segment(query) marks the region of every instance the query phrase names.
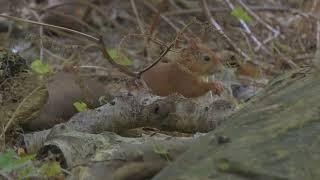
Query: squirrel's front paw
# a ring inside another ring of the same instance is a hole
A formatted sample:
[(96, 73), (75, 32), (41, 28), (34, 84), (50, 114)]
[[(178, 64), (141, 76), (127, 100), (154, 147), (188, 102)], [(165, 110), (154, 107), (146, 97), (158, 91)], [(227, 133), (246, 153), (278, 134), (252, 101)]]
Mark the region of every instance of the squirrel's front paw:
[(217, 82), (212, 82), (211, 85), (211, 90), (214, 94), (221, 95), (224, 90), (224, 87), (222, 83), (220, 82), (215, 81)]

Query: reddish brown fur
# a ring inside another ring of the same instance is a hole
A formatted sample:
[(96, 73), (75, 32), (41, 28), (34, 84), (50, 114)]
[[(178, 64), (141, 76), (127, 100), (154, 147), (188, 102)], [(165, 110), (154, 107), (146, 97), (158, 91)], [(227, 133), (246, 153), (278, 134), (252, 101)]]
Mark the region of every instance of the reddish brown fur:
[(216, 82), (205, 82), (199, 78), (205, 75), (209, 75), (222, 69), (222, 64), (213, 51), (206, 47), (198, 44), (193, 43), (182, 51), (176, 62), (164, 63), (160, 63), (155, 66), (143, 74), (142, 78), (155, 95), (163, 96), (167, 96), (171, 94), (177, 93), (182, 95), (186, 97), (197, 97), (203, 95), (211, 90), (216, 94), (220, 94), (223, 89), (221, 84)]

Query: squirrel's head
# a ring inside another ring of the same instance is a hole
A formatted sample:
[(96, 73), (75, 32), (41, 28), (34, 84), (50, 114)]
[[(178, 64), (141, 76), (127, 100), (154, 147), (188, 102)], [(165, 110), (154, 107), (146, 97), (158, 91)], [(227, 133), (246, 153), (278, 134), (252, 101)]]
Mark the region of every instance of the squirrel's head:
[(223, 70), (223, 65), (220, 60), (214, 52), (210, 49), (194, 39), (190, 39), (188, 43), (188, 46), (182, 49), (180, 57), (178, 60), (178, 62), (186, 67), (191, 71), (196, 74), (201, 75), (211, 75), (211, 74), (219, 72)]

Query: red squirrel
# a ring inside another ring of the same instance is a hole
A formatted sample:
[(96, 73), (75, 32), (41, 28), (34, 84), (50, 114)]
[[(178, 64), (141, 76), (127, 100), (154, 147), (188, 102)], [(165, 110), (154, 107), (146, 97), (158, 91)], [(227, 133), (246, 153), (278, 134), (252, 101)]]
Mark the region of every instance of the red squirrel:
[(223, 69), (223, 66), (219, 59), (213, 51), (207, 47), (200, 43), (194, 40), (190, 40), (188, 46), (181, 51), (177, 58), (173, 62), (165, 63), (159, 63), (141, 75), (142, 79), (146, 84), (153, 94), (161, 96), (166, 96), (177, 93), (187, 98), (198, 97), (203, 95), (210, 91), (216, 94), (220, 95), (223, 91), (223, 87), (221, 83), (217, 82), (206, 82), (200, 77), (204, 76), (208, 76)]
[[(206, 82), (200, 78), (201, 76), (210, 75), (221, 70), (223, 66), (212, 50), (198, 43), (191, 42), (188, 47), (184, 48), (175, 60), (175, 61), (167, 63), (160, 63), (142, 74), (141, 78), (146, 82), (147, 86), (151, 89), (154, 94), (161, 96), (167, 96), (176, 93), (178, 93), (186, 97), (197, 97), (205, 94), (210, 91), (216, 94), (220, 94), (223, 90), (223, 86), (218, 82)], [(87, 88), (83, 89), (77, 82), (77, 75), (69, 71), (68, 66), (61, 72), (59, 72), (52, 77), (52, 80), (48, 83), (49, 97), (47, 104), (42, 109), (40, 117), (31, 122), (26, 128), (31, 130), (48, 128), (56, 124), (67, 120), (77, 112), (72, 104), (77, 101), (83, 100), (94, 107), (98, 107), (98, 102), (99, 96), (105, 95), (103, 86), (100, 82), (88, 79), (82, 81)], [(89, 99), (86, 100), (87, 97), (85, 89), (89, 90)]]

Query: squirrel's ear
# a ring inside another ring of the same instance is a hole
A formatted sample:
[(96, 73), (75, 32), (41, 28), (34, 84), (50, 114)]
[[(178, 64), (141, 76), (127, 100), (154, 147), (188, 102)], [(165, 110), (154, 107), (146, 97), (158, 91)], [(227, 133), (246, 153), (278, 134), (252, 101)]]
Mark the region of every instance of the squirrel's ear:
[(199, 49), (199, 45), (203, 44), (202, 43), (201, 39), (197, 37), (193, 36), (191, 38), (187, 40), (189, 48), (194, 49)]
[(196, 38), (192, 38), (188, 40), (188, 47), (191, 49), (198, 49), (199, 48), (198, 45), (199, 42), (198, 41)]

